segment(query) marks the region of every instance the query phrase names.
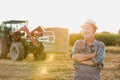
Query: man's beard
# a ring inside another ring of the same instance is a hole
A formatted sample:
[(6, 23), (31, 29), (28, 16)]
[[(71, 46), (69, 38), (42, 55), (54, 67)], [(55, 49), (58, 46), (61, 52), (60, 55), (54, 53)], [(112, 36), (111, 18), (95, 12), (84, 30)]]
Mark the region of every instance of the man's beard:
[(93, 36), (93, 34), (86, 34), (82, 36), (85, 36), (83, 37), (87, 39), (88, 38), (94, 37)]

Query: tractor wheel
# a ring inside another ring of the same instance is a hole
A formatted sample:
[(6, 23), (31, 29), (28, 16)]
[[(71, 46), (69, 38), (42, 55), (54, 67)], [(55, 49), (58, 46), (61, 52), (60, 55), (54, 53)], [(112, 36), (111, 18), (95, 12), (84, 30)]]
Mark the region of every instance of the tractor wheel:
[(40, 47), (40, 49), (35, 52), (34, 55), (34, 59), (37, 60), (45, 60), (46, 58), (46, 52), (44, 52), (44, 47), (42, 47), (44, 46)]
[(6, 58), (7, 55), (9, 51), (9, 48), (5, 39), (7, 38), (0, 38), (0, 58)]
[(28, 56), (28, 52), (24, 50), (24, 58), (22, 59), (24, 59)]
[(21, 43), (23, 44), (24, 48), (24, 60), (28, 55), (28, 45), (26, 41), (22, 41)]
[(15, 61), (20, 60), (22, 60), (24, 57), (24, 47), (21, 42), (15, 42), (14, 44), (13, 42), (10, 48), (10, 53), (11, 59)]

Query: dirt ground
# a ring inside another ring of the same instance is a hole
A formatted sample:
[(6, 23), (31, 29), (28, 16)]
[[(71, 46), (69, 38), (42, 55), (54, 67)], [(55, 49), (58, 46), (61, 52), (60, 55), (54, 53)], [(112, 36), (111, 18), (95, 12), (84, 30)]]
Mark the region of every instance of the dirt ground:
[[(69, 54), (70, 53), (64, 54), (66, 53), (58, 53), (60, 54), (54, 53), (48, 53), (47, 55), (47, 59), (43, 61), (33, 61), (34, 57), (33, 59), (32, 54), (28, 55), (28, 57), (22, 61), (13, 61), (8, 58), (9, 59), (0, 59), (0, 80), (73, 80), (73, 70), (74, 72), (73, 65), (72, 67), (73, 61), (70, 59)], [(120, 54), (116, 54), (106, 53), (105, 63), (104, 68), (101, 73), (102, 79), (103, 80), (120, 80)]]

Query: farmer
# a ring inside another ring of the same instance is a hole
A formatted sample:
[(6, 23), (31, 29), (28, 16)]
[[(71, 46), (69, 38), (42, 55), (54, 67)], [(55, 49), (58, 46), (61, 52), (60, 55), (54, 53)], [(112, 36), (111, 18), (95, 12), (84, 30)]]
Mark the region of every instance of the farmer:
[(74, 80), (100, 80), (100, 72), (103, 67), (103, 62), (105, 55), (105, 47), (104, 43), (103, 43), (99, 41), (95, 40), (94, 35), (95, 37), (95, 33), (97, 29), (97, 27), (95, 21), (94, 21), (90, 19), (88, 19), (81, 27), (83, 31), (83, 33), (84, 39), (82, 40), (78, 40), (75, 42), (73, 47), (71, 56), (74, 61), (75, 61), (74, 65), (75, 71), (74, 76)]

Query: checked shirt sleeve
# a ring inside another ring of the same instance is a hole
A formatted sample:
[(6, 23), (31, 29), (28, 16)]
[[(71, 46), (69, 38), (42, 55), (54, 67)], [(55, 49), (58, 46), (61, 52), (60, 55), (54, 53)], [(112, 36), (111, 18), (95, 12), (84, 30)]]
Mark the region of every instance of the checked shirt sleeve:
[[(97, 55), (94, 59), (93, 57), (93, 61), (94, 63), (103, 65), (103, 61), (105, 56), (105, 47), (104, 43), (100, 42), (97, 47), (96, 53)], [(103, 66), (102, 65), (102, 67), (103, 67)]]
[(79, 40), (75, 42), (73, 48), (72, 47), (72, 52), (70, 56), (71, 58), (72, 56), (72, 55), (78, 52), (78, 49), (79, 45), (78, 45), (80, 41)]

